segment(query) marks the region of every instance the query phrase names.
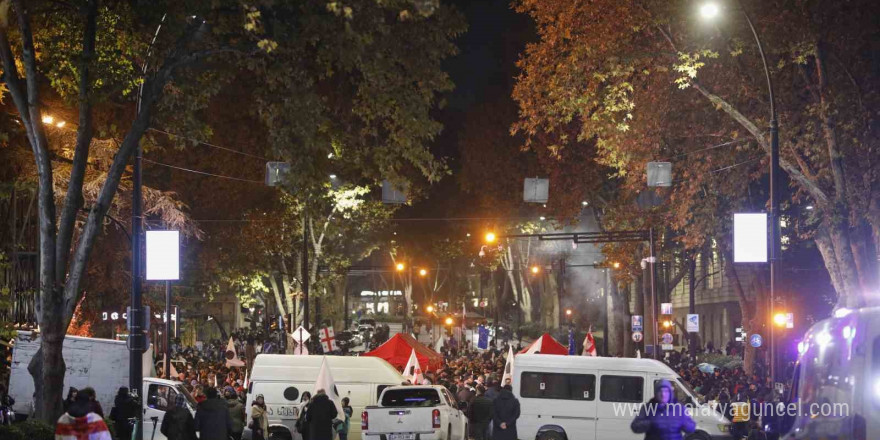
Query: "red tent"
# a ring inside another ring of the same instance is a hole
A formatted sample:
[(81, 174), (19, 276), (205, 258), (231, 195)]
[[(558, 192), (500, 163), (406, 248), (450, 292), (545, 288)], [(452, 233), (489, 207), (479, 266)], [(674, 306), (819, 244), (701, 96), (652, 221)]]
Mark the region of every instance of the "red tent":
[(519, 352), (519, 354), (533, 354), (538, 353), (543, 354), (564, 355), (568, 355), (569, 351), (567, 347), (561, 344), (557, 341), (548, 333), (545, 333), (530, 345)]
[(423, 371), (436, 371), (442, 367), (443, 357), (434, 351), (418, 342), (415, 338), (408, 334), (398, 333), (373, 351), (364, 354), (364, 356), (372, 356), (382, 358), (398, 369), (403, 369), (406, 365), (409, 359), (413, 349), (415, 349), (416, 356)]

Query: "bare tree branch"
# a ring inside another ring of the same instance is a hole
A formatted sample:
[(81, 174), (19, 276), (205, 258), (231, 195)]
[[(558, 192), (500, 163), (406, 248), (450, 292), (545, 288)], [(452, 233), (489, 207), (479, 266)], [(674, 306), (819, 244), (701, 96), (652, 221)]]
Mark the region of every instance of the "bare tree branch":
[(75, 148), (67, 191), (59, 223), (59, 228), (55, 254), (56, 260), (55, 274), (56, 282), (60, 284), (65, 281), (72, 238), (76, 225), (76, 215), (84, 203), (82, 190), (88, 162), (89, 150), (93, 135), (92, 116), (90, 66), (95, 54), (95, 45), (97, 29), (97, 0), (88, 0), (86, 7), (86, 24), (83, 36), (83, 50), (80, 64), (79, 93), (79, 121)]

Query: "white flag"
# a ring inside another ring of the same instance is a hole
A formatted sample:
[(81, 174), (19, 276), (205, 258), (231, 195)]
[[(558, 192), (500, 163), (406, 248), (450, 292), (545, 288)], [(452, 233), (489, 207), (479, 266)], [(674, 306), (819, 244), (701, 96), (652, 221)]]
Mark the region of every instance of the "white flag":
[(501, 381), (501, 387), (507, 385), (507, 381), (508, 379), (512, 381), (514, 369), (514, 358), (515, 354), (512, 346), (509, 346), (509, 350), (505, 366), (503, 375)]
[(226, 367), (244, 367), (245, 363), (238, 358), (233, 340), (230, 336), (225, 355), (226, 359)]
[(413, 349), (410, 357), (403, 371), (403, 377), (409, 380), (412, 384), (416, 385), (421, 384), (423, 378), (422, 371), (414, 349)]
[[(438, 334), (438, 337), (435, 343), (435, 347), (434, 348), (437, 353), (441, 352), (444, 344), (444, 339), (442, 335), (443, 334)], [(438, 333), (442, 333), (442, 330), (439, 332)]]
[(337, 410), (337, 418), (344, 419), (344, 414), (336, 386), (332, 376), (326, 356), (324, 355), (321, 366), (315, 385), (313, 392), (313, 395), (317, 394), (317, 391), (323, 389), (332, 402), (333, 401)]
[[(169, 364), (170, 368), (170, 375), (166, 374), (166, 378), (174, 380), (176, 380), (178, 376), (178, 373), (174, 365), (174, 361)], [(165, 364), (165, 360), (166, 356), (164, 354), (162, 363), (163, 367)]]

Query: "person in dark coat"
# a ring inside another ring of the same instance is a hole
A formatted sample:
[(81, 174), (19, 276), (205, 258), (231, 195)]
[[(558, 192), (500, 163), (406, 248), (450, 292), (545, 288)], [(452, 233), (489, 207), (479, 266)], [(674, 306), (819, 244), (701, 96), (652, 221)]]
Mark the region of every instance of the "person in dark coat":
[(338, 412), (334, 403), (326, 394), (325, 390), (319, 389), (311, 400), (306, 413), (306, 422), (308, 425), (308, 440), (333, 440), (334, 436), (333, 429), (333, 420), (337, 417)]
[(220, 398), (216, 389), (212, 387), (208, 387), (205, 392), (207, 399), (198, 405), (195, 417), (195, 428), (199, 433), (199, 440), (227, 440), (232, 432), (232, 422), (226, 402)]
[(682, 432), (693, 433), (697, 425), (686, 411), (686, 407), (676, 401), (671, 383), (666, 380), (659, 380), (655, 386), (655, 396), (647, 404), (642, 406), (637, 416), (631, 424), (631, 428), (634, 433), (645, 433), (645, 440), (683, 440)]
[(78, 393), (78, 392), (77, 388), (73, 387), (69, 387), (67, 398), (63, 401), (63, 407), (65, 412), (69, 409), (70, 405), (72, 405), (74, 402)]
[(174, 406), (166, 412), (161, 425), (160, 432), (170, 440), (197, 440), (195, 422), (183, 394), (177, 394), (174, 402)]
[(493, 440), (518, 440), (517, 434), (516, 421), (520, 415), (520, 406), (519, 402), (512, 393), (512, 386), (506, 385), (501, 390), (498, 396), (493, 402)]
[(114, 423), (117, 438), (121, 440), (127, 440), (131, 438), (132, 430), (132, 426), (129, 420), (137, 415), (138, 409), (138, 405), (130, 395), (128, 387), (120, 387), (114, 401), (114, 405), (110, 413), (109, 417)]
[(95, 413), (104, 418), (104, 413), (100, 403), (97, 399), (95, 390), (91, 387), (87, 387), (83, 389), (78, 393), (85, 395), (89, 397), (89, 411)]
[(485, 391), (483, 387), (477, 387), (477, 395), (473, 400), (469, 407), (470, 412), (469, 417), (474, 440), (489, 440), (489, 424), (493, 418), (493, 401), (485, 396)]

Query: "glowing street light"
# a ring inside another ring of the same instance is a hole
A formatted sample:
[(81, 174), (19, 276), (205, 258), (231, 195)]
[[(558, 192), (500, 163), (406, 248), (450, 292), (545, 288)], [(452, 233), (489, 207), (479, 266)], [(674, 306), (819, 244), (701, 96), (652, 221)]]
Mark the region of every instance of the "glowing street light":
[(711, 20), (716, 18), (720, 13), (720, 8), (716, 3), (710, 2), (703, 4), (700, 8), (700, 14), (704, 19)]
[(426, 311), (429, 313), (433, 313), (434, 309), (435, 308), (431, 305), (429, 305), (426, 307)]
[(540, 272), (540, 268), (536, 265), (531, 267), (531, 272), (536, 275)]
[(402, 263), (397, 263), (396, 266), (396, 270), (399, 272), (401, 272), (405, 269), (405, 265)]
[(485, 235), (485, 241), (487, 244), (491, 244), (495, 242), (497, 239), (496, 233), (492, 232), (487, 232)]
[(621, 265), (619, 262), (614, 262), (613, 265), (612, 265), (614, 269), (619, 269)]
[(447, 317), (445, 320), (445, 324), (449, 326), (452, 326), (454, 322), (453, 318), (451, 317)]
[(54, 121), (54, 117), (53, 117), (49, 115), (46, 115), (42, 117), (42, 122), (46, 124), (52, 124)]
[(663, 322), (663, 326), (666, 328), (668, 328), (672, 327), (672, 322), (668, 320)]
[(782, 312), (778, 313), (776, 313), (773, 318), (774, 323), (778, 326), (782, 327), (786, 325), (788, 321), (787, 314)]
[(572, 310), (570, 309), (566, 309), (565, 312), (566, 316), (570, 317), (572, 314)]
[(419, 274), (421, 277), (425, 277), (427, 274), (427, 270), (425, 269), (421, 269), (419, 270)]

